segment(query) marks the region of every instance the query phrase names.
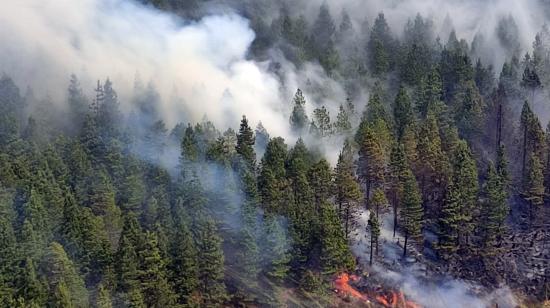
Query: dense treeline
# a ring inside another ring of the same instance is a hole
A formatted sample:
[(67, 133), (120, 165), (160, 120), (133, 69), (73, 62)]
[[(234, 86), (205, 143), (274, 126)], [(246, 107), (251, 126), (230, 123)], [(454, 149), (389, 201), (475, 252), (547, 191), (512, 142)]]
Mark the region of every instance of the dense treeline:
[[(159, 98), (152, 86), (136, 85), (129, 115), (124, 115), (113, 83), (108, 79), (97, 84), (93, 100), (85, 96), (75, 75), (69, 81), (66, 108), (34, 97), (31, 91), (23, 95), (8, 75), (0, 78), (0, 304), (11, 307), (151, 307), (240, 305), (247, 302), (270, 306), (295, 299), (284, 287), (299, 287), (302, 293), (321, 295), (332, 274), (357, 268), (348, 244), (359, 212), (369, 209), (370, 257), (374, 263), (383, 216), (391, 215), (393, 231), (404, 235), (403, 255), (414, 249), (447, 266), (452, 274), (463, 275), (455, 269), (483, 266), (475, 273), (495, 283), (499, 280), (489, 266), (500, 253), (503, 236), (518, 229), (538, 228), (546, 218), (550, 188), (550, 136), (532, 109), (540, 102), (550, 84), (550, 33), (545, 26), (537, 36), (532, 49), (521, 61), (515, 49), (496, 79), (492, 69), (476, 59), (480, 39), (470, 45), (452, 32), (444, 45), (435, 37), (431, 23), (419, 16), (409, 22), (400, 41), (391, 31), (382, 13), (372, 26), (356, 31), (345, 13), (338, 28), (324, 5), (311, 28), (305, 18), (290, 16), (286, 10), (262, 31), (258, 19), (252, 19), (258, 33), (254, 47), (257, 54), (276, 43), (294, 63), (319, 62), (328, 74), (346, 84), (353, 98), (353, 84), (371, 88), (366, 109), (360, 114), (353, 101), (344, 98), (333, 121), (325, 106), (318, 106), (310, 116), (306, 111), (307, 98), (297, 90), (288, 122), (297, 135), (344, 141), (334, 169), (315, 148), (309, 149), (301, 137), (290, 148), (283, 138), (270, 136), (260, 123), (254, 130), (243, 115), (239, 129), (221, 132), (207, 119), (195, 124), (180, 123), (169, 131), (156, 109)], [(548, 286), (548, 280), (534, 276), (523, 283)]]
[[(332, 168), (328, 162), (308, 150), (301, 139), (290, 150), (281, 138), (270, 138), (260, 124), (254, 133), (245, 116), (237, 133), (231, 129), (221, 133), (207, 120), (195, 125), (179, 124), (169, 133), (153, 111), (155, 101), (142, 99), (155, 96), (152, 88), (136, 88), (135, 109), (125, 122), (120, 111), (116, 92), (108, 79), (95, 88), (96, 97), (90, 102), (83, 94), (76, 77), (72, 76), (68, 90), (69, 121), (28, 117), (26, 124), (21, 120), (28, 97), (22, 97), (11, 79), (5, 75), (0, 82), (4, 120), (2, 130), (2, 272), (2, 304), (8, 306), (97, 307), (122, 306), (142, 307), (193, 306), (215, 306), (223, 303), (256, 302), (274, 305), (280, 298), (278, 293), (284, 282), (293, 281), (307, 290), (316, 290), (321, 284), (321, 276), (354, 269), (355, 265), (336, 211), (331, 202), (335, 190)], [(162, 167), (163, 152), (180, 148), (180, 159), (174, 171)], [(338, 174), (353, 182), (352, 156), (349, 152), (344, 163), (348, 166)], [(256, 161), (256, 147), (266, 151), (259, 165)], [(356, 187), (355, 199), (360, 196)]]

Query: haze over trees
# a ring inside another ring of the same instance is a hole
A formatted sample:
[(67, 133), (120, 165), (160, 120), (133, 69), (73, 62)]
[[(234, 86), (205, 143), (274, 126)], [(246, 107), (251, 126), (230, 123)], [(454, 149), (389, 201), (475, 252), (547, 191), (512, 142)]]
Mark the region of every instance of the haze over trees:
[[(122, 102), (117, 93), (117, 80), (101, 76), (94, 89), (83, 89), (76, 75), (67, 76), (66, 100), (53, 105), (47, 96), (36, 98), (29, 89), (26, 93), (6, 74), (0, 80), (0, 307), (161, 307), (278, 306), (300, 301), (307, 306), (313, 298), (325, 305), (334, 275), (370, 266), (385, 258), (379, 251), (385, 229), (400, 239), (403, 258), (429, 258), (439, 272), (497, 287), (503, 282), (534, 300), (548, 299), (550, 285), (544, 241), (549, 238), (550, 150), (550, 125), (546, 116), (536, 113), (550, 103), (550, 31), (544, 25), (524, 55), (516, 36), (513, 17), (503, 19), (496, 32), (509, 53), (501, 69), (482, 62), (475, 40), (470, 43), (451, 30), (448, 38), (438, 38), (432, 21), (419, 15), (411, 17), (404, 29), (391, 28), (383, 12), (359, 29), (345, 9), (339, 18), (323, 3), (312, 21), (282, 4), (272, 20), (261, 16), (257, 7), (248, 2), (243, 5), (257, 34), (249, 56), (261, 60), (275, 45), (298, 69), (311, 62), (319, 65), (327, 76), (343, 84), (348, 96), (321, 106), (299, 88), (290, 102), (283, 102), (292, 136), (272, 136), (260, 122), (254, 123), (244, 114), (230, 120), (240, 125), (221, 129), (205, 117), (199, 122), (180, 122), (169, 128), (158, 111), (159, 96), (153, 82), (147, 88), (137, 83), (131, 100)], [(141, 1), (192, 19), (198, 14), (201, 1)], [(351, 248), (354, 232), (364, 232), (369, 254), (354, 255)], [(336, 145), (335, 162), (324, 151), (322, 143)], [(368, 211), (368, 224), (361, 225), (360, 216)], [(523, 251), (511, 255), (510, 245)], [(510, 264), (520, 264), (520, 268), (506, 268)]]

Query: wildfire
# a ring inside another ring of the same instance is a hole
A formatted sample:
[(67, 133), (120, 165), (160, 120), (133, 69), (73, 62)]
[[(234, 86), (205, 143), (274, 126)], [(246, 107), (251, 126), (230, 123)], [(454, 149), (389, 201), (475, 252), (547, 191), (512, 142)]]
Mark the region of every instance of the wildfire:
[[(421, 306), (411, 301), (406, 300), (403, 292), (389, 291), (382, 294), (377, 294), (372, 297), (374, 302), (384, 307), (391, 308), (421, 308)], [(369, 296), (361, 292), (352, 286), (349, 282), (357, 282), (360, 278), (354, 275), (350, 275), (346, 273), (340, 273), (334, 281), (335, 291), (340, 294), (347, 295), (366, 302), (367, 303), (371, 303)]]
[[(349, 295), (355, 298), (368, 302), (370, 302), (370, 301), (367, 296), (363, 294), (354, 288), (349, 284), (350, 279), (350, 275), (347, 274), (347, 273), (343, 273), (339, 275), (338, 276), (334, 282), (336, 289), (337, 292), (342, 294)], [(358, 280), (358, 277), (352, 274), (351, 279), (354, 281)]]

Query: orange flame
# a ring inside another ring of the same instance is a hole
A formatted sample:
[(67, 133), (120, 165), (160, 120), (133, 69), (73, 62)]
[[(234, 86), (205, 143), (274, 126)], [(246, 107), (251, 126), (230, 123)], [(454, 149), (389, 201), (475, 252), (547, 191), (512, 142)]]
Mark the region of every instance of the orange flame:
[[(357, 290), (350, 285), (349, 286), (350, 277), (347, 273), (343, 273), (338, 276), (334, 282), (336, 288), (338, 292), (349, 295), (355, 298), (369, 302), (369, 301), (368, 297)], [(352, 280), (354, 281), (358, 280), (358, 276), (352, 275)]]
[[(368, 296), (362, 293), (350, 285), (350, 281), (356, 282), (361, 278), (355, 275), (349, 275), (346, 273), (340, 273), (334, 281), (334, 284), (337, 292), (354, 297), (354, 298), (362, 300), (370, 303)], [(421, 308), (421, 306), (412, 301), (408, 301), (405, 299), (405, 295), (401, 292), (390, 291), (390, 294), (385, 294), (377, 295), (375, 298), (378, 304), (388, 308)]]

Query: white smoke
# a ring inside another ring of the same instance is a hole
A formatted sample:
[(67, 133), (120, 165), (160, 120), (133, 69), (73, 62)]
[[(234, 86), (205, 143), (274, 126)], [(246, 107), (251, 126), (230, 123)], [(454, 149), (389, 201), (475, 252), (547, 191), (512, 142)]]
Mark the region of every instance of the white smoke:
[[(405, 261), (402, 257), (404, 237), (398, 233), (393, 237), (393, 228), (392, 214), (382, 216), (381, 234), (379, 238), (381, 259), (374, 261), (372, 269), (377, 275), (387, 281), (390, 285), (395, 286), (409, 298), (423, 307), (434, 308), (463, 307), (482, 308), (495, 306), (507, 308), (517, 307), (517, 302), (511, 290), (506, 286), (490, 291), (476, 283), (450, 277), (430, 274), (422, 263), (416, 262), (414, 258), (410, 256), (416, 254), (409, 243), (408, 251), (408, 257)], [(370, 238), (368, 226), (368, 219), (370, 214), (369, 210), (361, 210), (358, 216), (356, 229), (352, 232), (352, 251), (359, 259), (360, 264), (364, 267), (368, 267), (370, 248)]]
[[(31, 86), (36, 93), (47, 94), (59, 100), (63, 97), (70, 74), (74, 73), (80, 78), (85, 90), (91, 90), (96, 79), (110, 77), (119, 93), (123, 106), (130, 96), (137, 71), (143, 80), (151, 80), (161, 94), (163, 105), (158, 107), (167, 123), (172, 126), (180, 119), (182, 110), (189, 110), (192, 114), (185, 116), (189, 119), (199, 120), (205, 113), (215, 123), (221, 127), (235, 126), (243, 113), (255, 121), (261, 120), (265, 127), (275, 135), (287, 135), (287, 126), (279, 124), (288, 121), (281, 109), (279, 83), (273, 76), (265, 71), (262, 64), (246, 59), (247, 51), (255, 36), (246, 19), (234, 14), (205, 17), (197, 22), (184, 24), (182, 20), (127, 0), (42, 0), (4, 1), (0, 13), (0, 70), (12, 76), (20, 86)], [(186, 106), (181, 106), (181, 100), (169, 99), (175, 96), (181, 97)]]

